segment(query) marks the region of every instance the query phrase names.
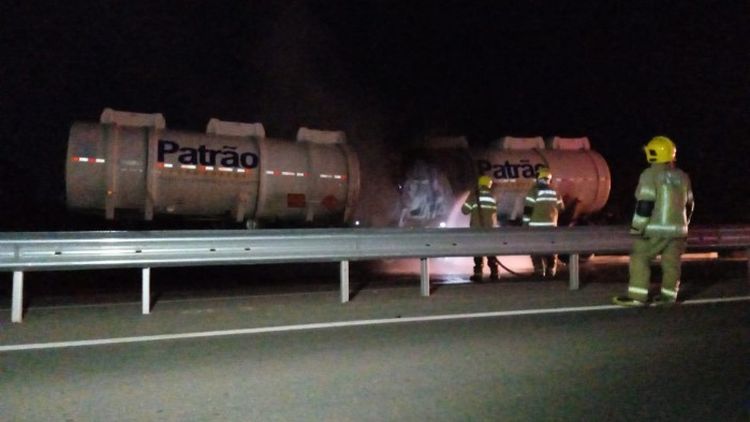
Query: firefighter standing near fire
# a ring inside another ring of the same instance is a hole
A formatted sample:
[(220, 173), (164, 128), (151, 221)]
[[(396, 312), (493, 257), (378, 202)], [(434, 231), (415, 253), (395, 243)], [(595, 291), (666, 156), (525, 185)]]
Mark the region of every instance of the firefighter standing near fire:
[[(537, 177), (536, 182), (530, 189), (525, 198), (524, 204), (523, 225), (534, 228), (539, 227), (556, 227), (559, 213), (564, 209), (563, 201), (557, 191), (550, 185), (552, 177), (551, 171), (546, 167), (541, 167), (537, 172)], [(557, 255), (532, 255), (531, 257), (534, 268), (536, 274), (542, 277), (555, 277), (557, 269)]]
[[(480, 176), (477, 181), (477, 189), (471, 193), (462, 207), (462, 213), (466, 215), (470, 215), (470, 228), (491, 228), (496, 226), (497, 218), (497, 208), (496, 201), (491, 192), (492, 180), (489, 176)], [(475, 282), (481, 282), (484, 264), (484, 256), (474, 257), (474, 263), (473, 274), (469, 279)], [(496, 280), (499, 278), (498, 267), (498, 262), (496, 256), (487, 256), (487, 264), (490, 270), (490, 280)]]
[(631, 226), (630, 233), (636, 236), (630, 258), (629, 272), (630, 276), (627, 295), (614, 297), (613, 303), (624, 306), (645, 306), (649, 299), (650, 271), (650, 260), (661, 254), (662, 280), (660, 294), (654, 298), (653, 303), (659, 305), (670, 305), (676, 303), (678, 297), (681, 271), (681, 256), (686, 247), (688, 227), (694, 208), (693, 195), (689, 175), (675, 166), (676, 152), (675, 144), (666, 136), (655, 136), (644, 148), (647, 161), (652, 164), (641, 173), (638, 186), (635, 193), (636, 207)]

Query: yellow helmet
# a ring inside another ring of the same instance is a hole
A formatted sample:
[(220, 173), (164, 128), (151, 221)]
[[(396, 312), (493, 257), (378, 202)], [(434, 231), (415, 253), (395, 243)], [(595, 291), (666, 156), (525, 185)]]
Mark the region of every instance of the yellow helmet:
[(479, 187), (491, 188), (492, 184), (492, 179), (488, 176), (484, 175), (479, 177), (477, 182)]
[(674, 161), (676, 157), (676, 146), (667, 136), (656, 136), (650, 140), (648, 144), (643, 148), (646, 155), (646, 158), (649, 163), (668, 163)]
[(547, 167), (540, 167), (537, 172), (537, 180), (545, 180), (548, 184), (551, 180), (552, 176), (550, 169)]

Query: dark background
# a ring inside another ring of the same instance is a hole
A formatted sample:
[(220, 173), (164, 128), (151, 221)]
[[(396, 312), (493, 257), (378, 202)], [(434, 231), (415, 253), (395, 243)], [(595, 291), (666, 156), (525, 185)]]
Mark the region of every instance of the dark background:
[(609, 163), (614, 183), (607, 212), (629, 219), (633, 206), (632, 193), (645, 161), (640, 147), (656, 134), (669, 135), (678, 145), (678, 164), (692, 176), (697, 204), (694, 222), (708, 224), (749, 223), (746, 152), (750, 113), (750, 4), (746, 1), (593, 2), (401, 1), (138, 1), (38, 2), (5, 0), (0, 5), (0, 230), (52, 230), (68, 227), (64, 201), (64, 169), (68, 129), (75, 120), (97, 121), (103, 108), (164, 114), (169, 128), (204, 131), (208, 118), (263, 123), (269, 136), (293, 138), (299, 126), (344, 130), (364, 160), (387, 177), (401, 146), (434, 135), (466, 135), (472, 145), (482, 146), (504, 135), (585, 135)]

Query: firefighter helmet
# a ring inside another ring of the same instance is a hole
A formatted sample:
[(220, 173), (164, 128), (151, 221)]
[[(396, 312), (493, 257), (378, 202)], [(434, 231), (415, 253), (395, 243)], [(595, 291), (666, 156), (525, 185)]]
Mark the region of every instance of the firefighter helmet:
[(650, 140), (648, 144), (644, 148), (647, 160), (650, 163), (668, 163), (674, 161), (676, 157), (676, 146), (667, 136), (656, 136)]
[(547, 167), (542, 167), (538, 169), (537, 174), (537, 180), (540, 181), (544, 180), (548, 183), (551, 181), (552, 177), (550, 169)]
[(478, 187), (491, 188), (492, 184), (492, 179), (488, 176), (484, 175), (479, 177), (477, 183), (478, 183)]

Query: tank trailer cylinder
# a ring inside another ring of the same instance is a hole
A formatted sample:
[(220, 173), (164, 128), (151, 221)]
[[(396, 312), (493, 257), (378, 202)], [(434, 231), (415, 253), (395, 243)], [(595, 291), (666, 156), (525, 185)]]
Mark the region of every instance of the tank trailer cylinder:
[(69, 137), (66, 170), (66, 202), (70, 209), (96, 210), (104, 213), (107, 219), (116, 219), (123, 215), (136, 213), (146, 220), (151, 220), (155, 215), (166, 214), (203, 218), (224, 218), (228, 216), (235, 221), (279, 221), (293, 224), (340, 225), (349, 222), (359, 193), (360, 174), (357, 155), (347, 144), (340, 142), (315, 142), (302, 139), (295, 141), (265, 138), (264, 134), (245, 136), (230, 134), (185, 132), (165, 129), (162, 125), (130, 126), (113, 123), (79, 123), (72, 125)]

